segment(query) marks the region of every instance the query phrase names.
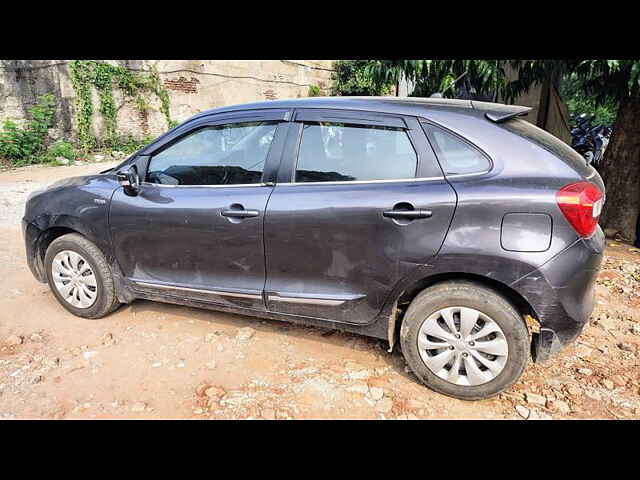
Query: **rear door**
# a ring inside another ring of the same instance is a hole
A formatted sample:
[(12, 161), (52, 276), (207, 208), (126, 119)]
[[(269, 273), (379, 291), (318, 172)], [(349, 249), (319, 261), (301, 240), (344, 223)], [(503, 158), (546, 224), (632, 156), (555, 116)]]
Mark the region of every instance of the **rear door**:
[(455, 208), (456, 198), (454, 191), (445, 180), (424, 134), (415, 118), (356, 111), (305, 109), (296, 111), (287, 139), (276, 186), (270, 198), (265, 219), (265, 243), (267, 278), (265, 289), (268, 309), (274, 312), (299, 315), (352, 323), (369, 323), (379, 313), (390, 292), (399, 280), (435, 255), (441, 246)]
[(287, 111), (264, 111), (259, 113), (226, 114), (202, 121), (188, 128), (177, 138), (160, 145), (151, 153), (145, 177), (138, 195), (129, 197), (122, 189), (117, 190), (111, 202), (110, 221), (111, 233), (117, 259), (124, 273), (140, 291), (192, 298), (209, 302), (265, 310), (262, 294), (265, 280), (263, 235), (263, 222), (266, 204), (273, 187), (268, 177), (270, 162), (279, 160), (286, 127)]

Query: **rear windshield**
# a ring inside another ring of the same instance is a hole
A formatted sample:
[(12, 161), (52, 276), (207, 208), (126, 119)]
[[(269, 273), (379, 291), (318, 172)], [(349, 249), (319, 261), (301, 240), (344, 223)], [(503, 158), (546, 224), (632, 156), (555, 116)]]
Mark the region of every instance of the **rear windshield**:
[(523, 119), (519, 118), (514, 118), (498, 125), (516, 134), (529, 140), (552, 153), (583, 175), (589, 173), (590, 169), (584, 158), (568, 145), (553, 135)]

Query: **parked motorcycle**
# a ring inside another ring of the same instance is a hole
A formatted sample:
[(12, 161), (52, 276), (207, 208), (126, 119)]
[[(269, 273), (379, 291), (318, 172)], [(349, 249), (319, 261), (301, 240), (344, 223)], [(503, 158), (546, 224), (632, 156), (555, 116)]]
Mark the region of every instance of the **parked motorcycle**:
[(605, 125), (591, 125), (596, 115), (590, 115), (582, 114), (575, 118), (575, 124), (571, 130), (572, 140), (571, 146), (586, 159), (587, 163), (593, 164), (595, 168), (599, 167), (605, 151), (608, 145), (611, 132), (611, 128)]

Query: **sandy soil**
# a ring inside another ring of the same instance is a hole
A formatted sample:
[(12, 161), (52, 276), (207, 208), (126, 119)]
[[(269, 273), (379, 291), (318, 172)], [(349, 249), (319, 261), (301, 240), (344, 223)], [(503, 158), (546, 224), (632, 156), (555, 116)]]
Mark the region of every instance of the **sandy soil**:
[(598, 303), (590, 323), (578, 342), (544, 365), (531, 364), (520, 381), (504, 394), (486, 401), (462, 402), (441, 395), (424, 388), (408, 370), (400, 352), (386, 353), (386, 342), (334, 331), (143, 301), (134, 302), (104, 319), (89, 321), (72, 316), (57, 303), (47, 286), (36, 282), (27, 268), (19, 223), (28, 193), (64, 177), (103, 170), (108, 163), (69, 167), (31, 167), (0, 173), (0, 291), (4, 293), (0, 315), (0, 418), (44, 418), (67, 419), (93, 418), (292, 419), (317, 418), (458, 419), (640, 418), (640, 252), (624, 244), (608, 240), (607, 256), (597, 290)]

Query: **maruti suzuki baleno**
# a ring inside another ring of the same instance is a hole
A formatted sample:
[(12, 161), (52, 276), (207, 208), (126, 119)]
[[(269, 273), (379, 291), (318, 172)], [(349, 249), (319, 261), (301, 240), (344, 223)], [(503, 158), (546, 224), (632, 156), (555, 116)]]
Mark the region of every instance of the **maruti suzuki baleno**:
[(99, 174), (66, 179), (30, 196), (22, 223), (29, 266), (38, 281), (47, 282), (61, 305), (76, 316), (97, 319), (138, 298), (193, 306), (343, 330), (388, 340), (391, 348), (398, 343), (412, 371), (431, 389), (462, 399), (483, 399), (505, 390), (520, 377), (530, 357), (541, 362), (579, 336), (594, 306), (594, 281), (602, 259), (605, 238), (597, 222), (604, 200), (604, 186), (599, 174), (565, 143), (521, 118), (529, 108), (462, 100), (379, 97), (341, 97), (271, 101), (203, 111), (166, 133), (116, 167)]

